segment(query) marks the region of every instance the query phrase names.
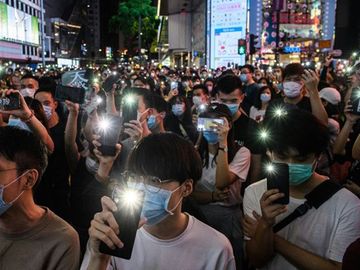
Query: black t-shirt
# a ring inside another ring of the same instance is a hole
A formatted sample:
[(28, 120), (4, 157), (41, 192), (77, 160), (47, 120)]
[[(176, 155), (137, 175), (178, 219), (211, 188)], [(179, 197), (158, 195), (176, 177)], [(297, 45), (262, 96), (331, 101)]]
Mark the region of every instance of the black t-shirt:
[(241, 105), (241, 106), (248, 115), (250, 111), (250, 109), (256, 102), (256, 100), (259, 94), (259, 86), (255, 83), (252, 84), (247, 86), (244, 86), (243, 90), (245, 94), (245, 97)]
[(66, 123), (65, 121), (60, 121), (57, 125), (50, 129), (49, 133), (54, 143), (54, 152), (48, 157), (48, 165), (39, 184), (35, 189), (34, 196), (36, 203), (50, 208), (55, 213), (66, 220), (69, 220), (69, 197), (70, 191), (69, 176), (70, 174), (65, 153), (65, 148), (64, 135)]
[(260, 143), (259, 139), (258, 127), (258, 123), (244, 114), (240, 114), (242, 115), (233, 123), (233, 126), (230, 132), (233, 132), (235, 142), (239, 145), (247, 147), (250, 150), (251, 154), (261, 154), (265, 152), (264, 146)]
[(283, 98), (274, 99), (270, 102), (268, 107), (267, 110), (272, 110), (275, 108), (280, 107), (285, 104), (288, 106), (294, 106), (302, 110), (303, 110), (307, 111), (311, 113), (312, 111), (310, 99), (308, 97), (304, 96), (297, 104), (290, 104), (285, 102)]

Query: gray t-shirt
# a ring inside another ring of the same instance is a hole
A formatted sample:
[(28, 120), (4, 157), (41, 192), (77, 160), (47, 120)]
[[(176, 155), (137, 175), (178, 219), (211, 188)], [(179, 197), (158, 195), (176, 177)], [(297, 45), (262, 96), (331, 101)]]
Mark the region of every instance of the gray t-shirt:
[(5, 233), (0, 228), (0, 270), (27, 269), (62, 269), (67, 270), (78, 269), (80, 257), (80, 248), (78, 235), (74, 229), (67, 223), (47, 208), (44, 208), (46, 212), (38, 224), (37, 224), (29, 230), (21, 233)]

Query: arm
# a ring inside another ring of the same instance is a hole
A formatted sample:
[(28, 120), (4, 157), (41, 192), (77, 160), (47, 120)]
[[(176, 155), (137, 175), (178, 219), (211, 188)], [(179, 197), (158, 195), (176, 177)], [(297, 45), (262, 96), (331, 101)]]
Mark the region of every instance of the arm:
[(360, 136), (359, 134), (353, 146), (352, 151), (352, 157), (357, 160), (360, 160)]
[(229, 196), (229, 189), (225, 188), (227, 189), (221, 190), (216, 189), (216, 190), (212, 192), (200, 191), (193, 191), (191, 195), (197, 202), (201, 204), (205, 204), (227, 200)]
[(312, 270), (341, 270), (342, 266), (342, 263), (337, 262), (326, 259), (319, 256), (303, 249), (293, 244), (288, 241), (277, 235), (274, 235), (274, 244), (276, 252), (280, 254), (293, 265), (297, 268), (301, 269)]
[(250, 171), (249, 176), (250, 174), (249, 180), (250, 178), (250, 183), (254, 183), (260, 180), (261, 174), (261, 155), (259, 154), (251, 154), (251, 162)]
[(310, 70), (305, 70), (305, 74), (303, 76), (304, 82), (305, 80), (305, 85), (309, 93), (312, 112), (312, 114), (318, 118), (323, 124), (327, 126), (328, 124), (328, 116), (326, 111), (321, 101), (318, 90), (318, 86), (319, 80), (316, 73), (314, 71)]
[(77, 122), (79, 111), (79, 105), (68, 101), (66, 101), (66, 104), (69, 110), (68, 120), (67, 120), (65, 132), (65, 152), (67, 160), (70, 170), (71, 173), (74, 173), (76, 169), (80, 156), (76, 142), (77, 130)]
[(114, 84), (112, 90), (108, 93), (106, 93), (106, 112), (109, 114), (118, 114), (117, 110), (116, 109), (115, 103), (115, 99), (114, 95), (116, 87), (116, 84)]

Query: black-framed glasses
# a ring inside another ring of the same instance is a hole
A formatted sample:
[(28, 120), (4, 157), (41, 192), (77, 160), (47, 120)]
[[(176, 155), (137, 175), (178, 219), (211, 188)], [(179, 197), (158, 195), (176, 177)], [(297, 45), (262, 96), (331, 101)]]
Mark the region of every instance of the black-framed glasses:
[(126, 171), (125, 172), (121, 174), (121, 176), (125, 183), (126, 183), (134, 188), (139, 187), (140, 189), (140, 185), (144, 185), (145, 189), (152, 192), (158, 192), (161, 188), (162, 184), (163, 184), (175, 181), (177, 180), (172, 179), (160, 179), (159, 177), (147, 175), (140, 175), (132, 172)]

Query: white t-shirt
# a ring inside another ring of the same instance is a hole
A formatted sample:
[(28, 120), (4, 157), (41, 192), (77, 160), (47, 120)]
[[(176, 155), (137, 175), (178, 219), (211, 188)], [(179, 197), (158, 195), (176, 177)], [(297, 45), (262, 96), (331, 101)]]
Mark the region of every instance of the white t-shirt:
[[(356, 196), (346, 189), (341, 189), (317, 209), (312, 208), (304, 215), (296, 219), (281, 230), (277, 234), (295, 245), (324, 258), (339, 262), (342, 262), (343, 256), (348, 246), (358, 238), (360, 237), (360, 201)], [(248, 186), (245, 191), (243, 205), (244, 213), (252, 217), (252, 212), (255, 211), (261, 215), (260, 200), (263, 194), (267, 189), (267, 181), (265, 179)], [(297, 268), (291, 264), (281, 255), (277, 254), (263, 269), (283, 269), (290, 270)], [(305, 199), (297, 199), (290, 197), (290, 202), (288, 206), (288, 211), (276, 218), (276, 224), (295, 210), (299, 206), (305, 202)]]
[[(225, 202), (218, 202), (213, 204), (221, 205), (230, 206), (240, 204), (242, 200), (240, 192), (241, 192), (241, 182), (245, 182), (247, 177), (250, 166), (251, 156), (250, 151), (245, 147), (241, 147), (237, 152), (232, 161), (229, 165), (229, 170), (236, 175), (239, 179), (237, 180), (229, 186), (229, 199)], [(209, 168), (204, 167), (201, 178), (196, 185), (195, 190), (205, 192), (211, 192), (215, 191), (216, 171), (216, 163), (212, 164), (213, 157), (215, 156), (209, 153)]]
[[(161, 240), (151, 235), (143, 228), (138, 230), (135, 241), (132, 256), (130, 260), (112, 257), (110, 263), (106, 270), (118, 269), (125, 270), (136, 270), (140, 269), (153, 270), (160, 270), (164, 269), (179, 270), (189, 269), (194, 270), (216, 270), (220, 269), (229, 270), (236, 270), (235, 261), (231, 245), (229, 241), (224, 235), (193, 217), (189, 215), (189, 220), (188, 225), (184, 232), (174, 239), (168, 240)], [(87, 250), (81, 268), (86, 270), (89, 263), (89, 254)]]
[(266, 110), (259, 110), (255, 107), (253, 106), (250, 108), (250, 112), (249, 117), (257, 122), (261, 122), (263, 119), (266, 112)]

